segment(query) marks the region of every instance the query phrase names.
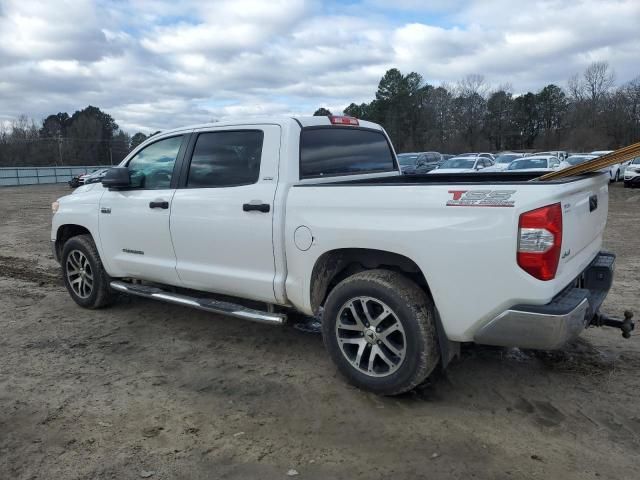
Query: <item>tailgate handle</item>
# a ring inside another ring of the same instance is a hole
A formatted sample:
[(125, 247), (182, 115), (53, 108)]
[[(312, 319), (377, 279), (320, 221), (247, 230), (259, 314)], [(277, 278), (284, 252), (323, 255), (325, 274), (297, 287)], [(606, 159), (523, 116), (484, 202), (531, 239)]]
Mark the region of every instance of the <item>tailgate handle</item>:
[(597, 195), (591, 195), (589, 198), (589, 208), (590, 212), (592, 212), (598, 208), (598, 199)]

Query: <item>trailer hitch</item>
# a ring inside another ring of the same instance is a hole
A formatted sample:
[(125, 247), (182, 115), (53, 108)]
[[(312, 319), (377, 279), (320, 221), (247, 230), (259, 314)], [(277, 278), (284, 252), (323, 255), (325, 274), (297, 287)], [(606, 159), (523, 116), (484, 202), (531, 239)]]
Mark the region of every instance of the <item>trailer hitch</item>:
[(615, 318), (599, 312), (596, 313), (591, 321), (590, 325), (600, 327), (605, 326), (619, 328), (622, 332), (622, 336), (628, 339), (631, 335), (631, 331), (635, 329), (635, 324), (632, 320), (633, 316), (633, 312), (626, 310), (624, 313), (624, 319)]

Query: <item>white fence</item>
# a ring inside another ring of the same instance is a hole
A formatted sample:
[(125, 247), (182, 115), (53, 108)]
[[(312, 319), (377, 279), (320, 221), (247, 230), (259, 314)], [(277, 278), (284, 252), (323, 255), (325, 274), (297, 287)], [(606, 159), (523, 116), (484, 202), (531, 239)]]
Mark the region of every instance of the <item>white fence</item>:
[(107, 168), (111, 166), (71, 166), (67, 167), (0, 167), (0, 186), (12, 186), (42, 184), (65, 183), (69, 181), (74, 176), (89, 173), (101, 168)]

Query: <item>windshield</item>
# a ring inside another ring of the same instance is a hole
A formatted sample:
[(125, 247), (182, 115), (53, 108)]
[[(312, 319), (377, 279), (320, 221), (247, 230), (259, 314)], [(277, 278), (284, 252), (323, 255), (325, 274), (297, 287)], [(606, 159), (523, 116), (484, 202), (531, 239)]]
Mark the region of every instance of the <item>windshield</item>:
[(519, 154), (501, 154), (496, 157), (495, 162), (495, 163), (499, 163), (504, 164), (510, 163), (517, 158), (519, 158), (522, 156)]
[(635, 165), (640, 165), (640, 157), (636, 157), (631, 163)]
[(548, 168), (547, 159), (543, 158), (528, 158), (514, 161), (509, 165), (508, 170), (529, 169)]
[(416, 162), (418, 158), (418, 154), (401, 154), (397, 156), (398, 162), (399, 160), (400, 165), (405, 166), (415, 165)]
[(439, 169), (471, 169), (474, 167), (475, 159), (453, 158), (442, 163)]
[(596, 157), (589, 155), (574, 155), (574, 156), (567, 157), (566, 162), (573, 166), (576, 165), (583, 163)]

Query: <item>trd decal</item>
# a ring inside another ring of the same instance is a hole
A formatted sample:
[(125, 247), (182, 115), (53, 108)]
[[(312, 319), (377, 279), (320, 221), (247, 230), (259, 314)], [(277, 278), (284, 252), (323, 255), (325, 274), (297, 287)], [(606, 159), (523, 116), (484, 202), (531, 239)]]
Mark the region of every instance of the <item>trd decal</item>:
[(516, 191), (512, 190), (449, 190), (448, 193), (452, 194), (452, 198), (446, 202), (446, 206), (458, 206), (481, 207), (514, 207), (515, 201), (510, 199)]

